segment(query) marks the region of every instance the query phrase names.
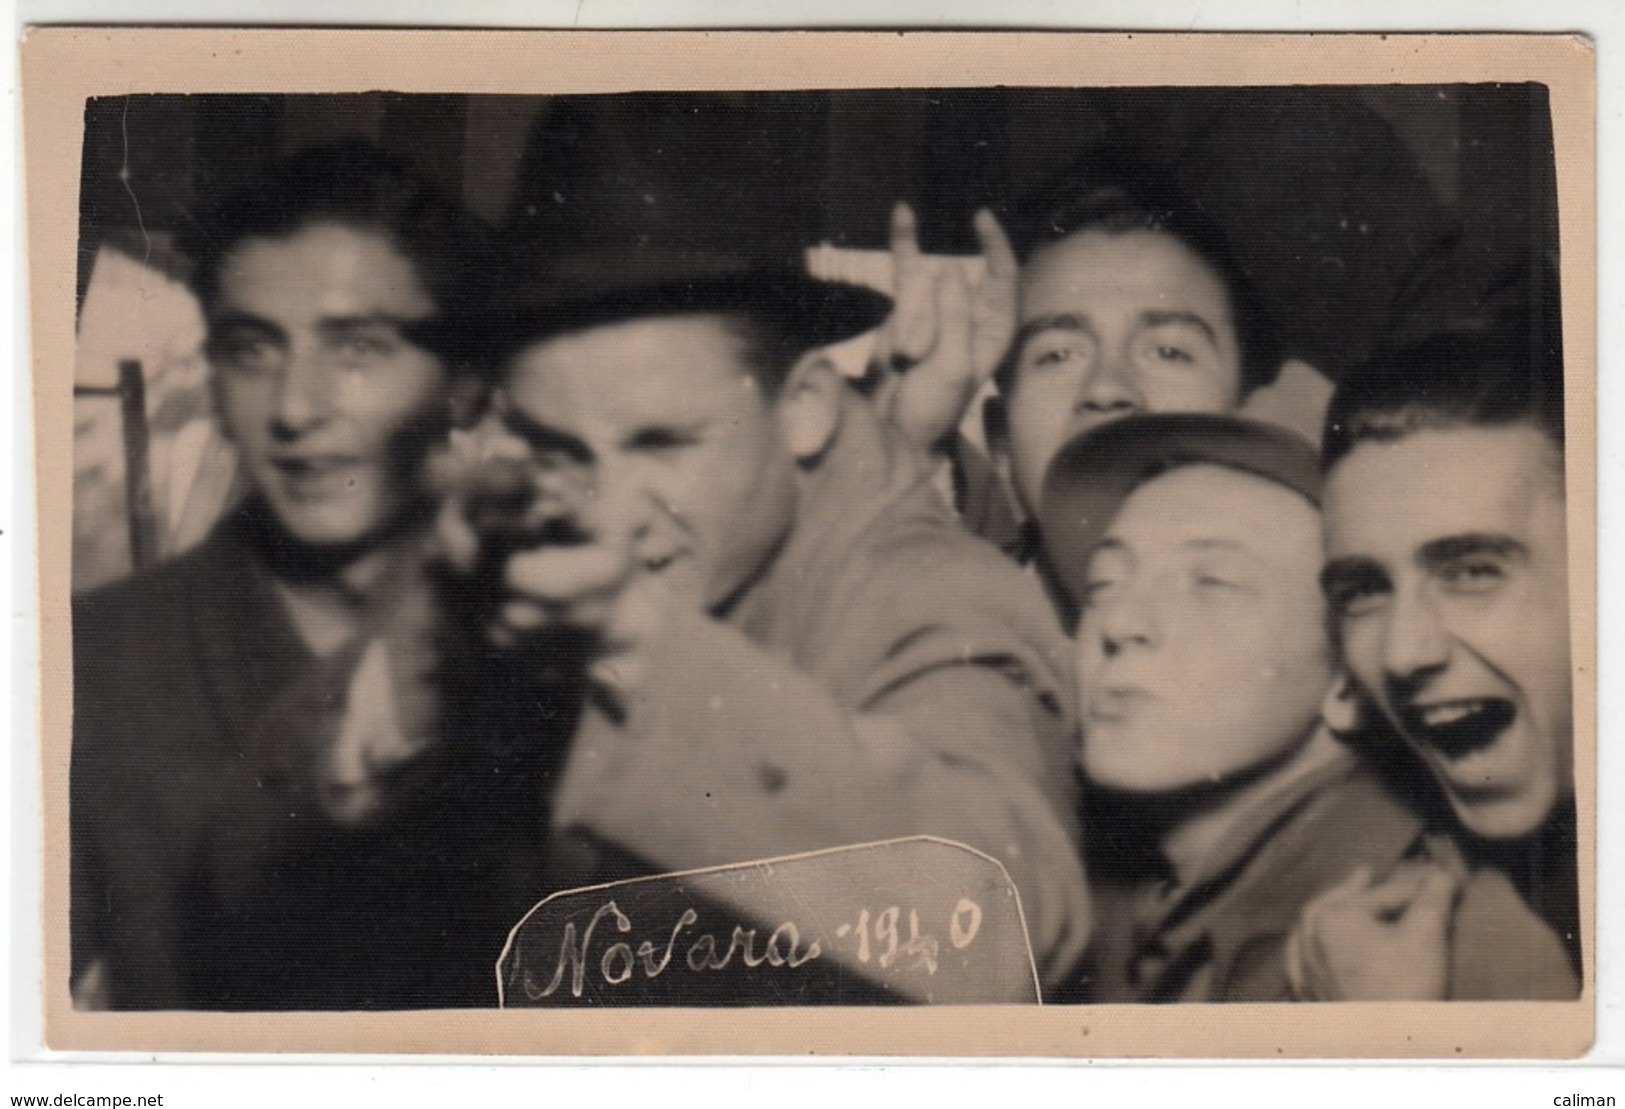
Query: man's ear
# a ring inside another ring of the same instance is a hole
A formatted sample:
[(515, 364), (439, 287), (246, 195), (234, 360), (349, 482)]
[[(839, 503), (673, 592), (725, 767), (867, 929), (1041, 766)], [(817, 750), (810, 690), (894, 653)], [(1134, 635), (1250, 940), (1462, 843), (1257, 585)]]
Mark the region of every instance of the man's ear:
[(1341, 671), (1334, 674), (1322, 703), (1321, 710), (1322, 719), (1328, 728), (1339, 737), (1351, 736), (1362, 730), (1366, 722), (1366, 709), (1364, 700), (1350, 677)]
[(782, 435), (792, 454), (798, 462), (809, 462), (822, 454), (834, 439), (840, 424), (845, 381), (832, 360), (823, 351), (813, 351), (802, 356), (788, 374), (774, 406)]

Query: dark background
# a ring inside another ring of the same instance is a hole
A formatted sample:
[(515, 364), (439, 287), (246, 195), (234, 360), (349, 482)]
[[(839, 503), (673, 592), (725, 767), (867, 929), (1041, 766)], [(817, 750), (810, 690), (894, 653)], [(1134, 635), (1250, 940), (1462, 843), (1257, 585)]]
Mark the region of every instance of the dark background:
[(442, 95), (138, 96), (94, 100), (87, 107), (81, 206), (81, 294), (96, 251), (102, 244), (165, 243), (189, 221), (200, 195), (252, 182), (263, 161), (313, 143), (360, 134), (408, 158), (484, 217), (519, 234), (568, 234), (549, 223), (552, 199), (621, 157), (634, 160), (650, 149), (691, 167), (692, 185), (733, 235), (880, 248), (892, 202), (907, 199), (919, 210), (927, 250), (970, 252), (969, 215), (982, 204), (1005, 210), (1081, 159), (1126, 156), (1165, 169), (1225, 227), (1243, 264), (1266, 296), (1288, 349), (1336, 378), (1391, 332), (1425, 330), (1473, 308), (1495, 269), (1556, 260), (1555, 174), (1546, 90), (1532, 85), (1395, 86), (1346, 88), (889, 90), (828, 93), (656, 94), (571, 98)]

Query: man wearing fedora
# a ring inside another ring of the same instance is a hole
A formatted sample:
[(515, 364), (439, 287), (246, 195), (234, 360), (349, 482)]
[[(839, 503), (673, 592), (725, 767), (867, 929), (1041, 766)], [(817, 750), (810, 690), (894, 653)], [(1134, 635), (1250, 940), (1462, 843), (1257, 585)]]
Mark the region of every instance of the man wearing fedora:
[[(1123, 874), (1110, 874), (1112, 858), (1096, 857), (1096, 941), (1080, 991), (1090, 1001), (1287, 1001), (1295, 998), (1288, 944), (1299, 914), (1317, 895), (1354, 877), (1375, 877), (1408, 894), (1411, 915), (1396, 929), (1454, 931), (1455, 974), (1446, 997), (1542, 997), (1542, 973), (1563, 957), (1508, 888), (1462, 880), (1437, 860), (1455, 852), (1337, 736), (1357, 721), (1317, 590), (1322, 557), (1319, 459), (1310, 445), (1283, 429), (1225, 415), (1133, 416), (1078, 437), (1060, 452), (1045, 481), (1041, 522), (1047, 554), (1081, 615), (1077, 648), (1085, 772), (1094, 784), (1118, 795), (1113, 807), (1143, 831), (1151, 849)], [(1483, 947), (1487, 936), (1523, 937), (1526, 960), (1514, 967)], [(1351, 955), (1381, 968), (1389, 951), (1377, 941)], [(1418, 979), (1403, 986), (1429, 997), (1436, 985)]]
[[(1041, 966), (1053, 977), (1082, 953), (1090, 917), (1074, 824), (1069, 749), (1074, 726), (1065, 640), (1038, 586), (990, 547), (967, 535), (935, 492), (923, 461), (843, 377), (822, 348), (880, 325), (890, 302), (864, 288), (816, 281), (760, 249), (753, 254), (679, 183), (656, 180), (626, 190), (627, 204), (575, 213), (573, 250), (545, 241), (518, 271), (512, 296), (488, 310), (417, 329), (420, 340), (487, 368), (493, 384), (490, 419), (463, 443), (442, 520), (444, 543), (488, 644), (556, 673), (573, 654), (583, 704), (565, 765), (553, 789), (552, 825), (578, 854), (554, 853), (584, 883), (607, 874), (685, 869), (924, 833), (963, 842), (1000, 860), (1015, 879)], [(602, 205), (606, 189), (563, 191)]]

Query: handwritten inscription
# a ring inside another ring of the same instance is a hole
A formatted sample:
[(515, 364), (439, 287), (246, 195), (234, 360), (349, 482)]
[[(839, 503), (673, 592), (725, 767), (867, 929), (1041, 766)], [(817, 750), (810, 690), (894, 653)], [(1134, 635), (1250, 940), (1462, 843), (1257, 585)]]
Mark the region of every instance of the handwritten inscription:
[[(938, 971), (941, 949), (940, 940), (933, 934), (921, 932), (918, 910), (908, 909), (908, 936), (904, 940), (899, 931), (902, 908), (894, 905), (883, 910), (871, 920), (868, 908), (862, 909), (855, 924), (843, 923), (834, 930), (837, 938), (856, 937), (858, 963), (867, 965), (873, 959), (882, 969), (889, 969), (901, 959), (912, 960), (911, 965), (933, 975)], [(949, 922), (950, 943), (957, 950), (965, 949), (973, 941), (981, 926), (982, 910), (978, 904), (966, 898), (960, 898)]]
[(1038, 980), (1016, 890), (1000, 863), (962, 845), (923, 836), (639, 878), (555, 893), (539, 902), (514, 926), (496, 966), (499, 1003), (506, 1007), (669, 1005), (679, 1006), (961, 1004), (1038, 1001)]
[[(565, 923), (556, 963), (544, 986), (526, 969), (521, 983), (531, 1002), (549, 998), (566, 985), (571, 997), (582, 998), (592, 973), (606, 986), (622, 986), (640, 975), (650, 981), (665, 974), (681, 956), (680, 965), (697, 974), (723, 971), (736, 964), (754, 970), (763, 967), (793, 971), (825, 955), (824, 943), (816, 936), (804, 942), (803, 929), (794, 921), (784, 920), (762, 938), (763, 929), (735, 925), (723, 943), (713, 931), (697, 931), (700, 916), (692, 907), (684, 910), (659, 941), (615, 939), (604, 945), (603, 939), (634, 932), (634, 921), (613, 899), (599, 906), (582, 929), (573, 921)], [(907, 936), (901, 931), (904, 909), (894, 904), (873, 915), (862, 908), (855, 923), (843, 923), (833, 930), (834, 939), (854, 941), (858, 963), (937, 974), (942, 946), (937, 934), (922, 930), (918, 909), (907, 909)], [(958, 951), (970, 946), (980, 930), (983, 913), (977, 902), (961, 897), (948, 922), (948, 943)]]
[[(759, 951), (757, 945), (758, 929), (734, 926), (726, 949), (719, 954), (717, 937), (712, 932), (700, 933), (689, 942), (684, 961), (689, 970), (698, 973), (728, 969), (737, 953), (743, 966), (753, 969), (763, 966), (795, 969), (821, 956), (823, 950), (816, 939), (803, 948), (800, 927), (788, 920), (772, 930)], [(578, 939), (574, 922), (566, 923), (558, 961), (549, 984), (539, 989), (527, 971), (523, 985), (531, 1001), (552, 996), (569, 972), (571, 996), (578, 998), (584, 993), (594, 935), (601, 922), (608, 916), (618, 933), (632, 932), (632, 921), (612, 899), (596, 911)], [(628, 983), (640, 970), (648, 980), (665, 974), (684, 935), (699, 919), (694, 909), (686, 909), (672, 926), (663, 949), (645, 939), (634, 951), (630, 944), (621, 940), (606, 946), (596, 965), (603, 982), (611, 986)]]

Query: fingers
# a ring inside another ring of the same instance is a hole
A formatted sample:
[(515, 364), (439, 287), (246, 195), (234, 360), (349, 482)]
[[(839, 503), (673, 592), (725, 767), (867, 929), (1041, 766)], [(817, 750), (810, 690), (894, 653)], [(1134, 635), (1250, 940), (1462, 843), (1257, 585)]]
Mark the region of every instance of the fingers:
[(1385, 878), (1380, 881), (1372, 883), (1356, 898), (1368, 913), (1390, 916), (1398, 914), (1407, 908), (1415, 897), (1426, 876), (1426, 870), (1419, 866), (1401, 865)]
[(1003, 280), (1015, 278), (1019, 270), (1019, 263), (1012, 245), (1002, 226), (990, 210), (984, 208), (978, 210), (973, 217), (973, 225), (986, 266), (986, 274), (988, 278)]
[(575, 546), (545, 546), (515, 553), (504, 568), (504, 584), (514, 595), (501, 609), (502, 620), (517, 632), (530, 632), (550, 623), (592, 628), (604, 623), (617, 595), (629, 579), (634, 565), (628, 550), (618, 544), (594, 543)]
[(450, 498), (442, 502), (437, 514), (434, 531), (438, 558), (462, 574), (472, 573), (478, 563), (480, 548), (479, 537), (467, 520), (465, 507), (459, 498)]
[(917, 217), (910, 205), (899, 201), (891, 211), (889, 228), (889, 246), (895, 262), (910, 262), (920, 257)]
[(630, 694), (644, 684), (648, 677), (649, 659), (648, 646), (675, 615), (668, 574), (639, 569), (618, 596), (600, 632), (600, 655), (589, 671), (593, 681), (623, 695)]
[(1458, 878), (1441, 867), (1428, 865), (1405, 914), (1404, 922), (1407, 929), (1415, 932), (1441, 936), (1447, 933), (1453, 920), (1456, 903), (1462, 888)]
[(933, 283), (934, 313), (938, 329), (930, 356), (917, 362), (901, 378), (885, 401), (888, 417), (917, 446), (929, 452), (957, 427), (978, 384), (969, 350), (972, 323), (969, 306), (971, 291), (959, 266), (949, 265), (940, 268)]
[(1380, 881), (1372, 882), (1370, 868), (1361, 868), (1313, 900), (1305, 909), (1283, 952), (1288, 979), (1297, 997), (1319, 1000), (1396, 999), (1439, 999), (1449, 995), (1450, 961), (1449, 933), (1461, 884), (1459, 878), (1431, 861), (1405, 862)]
[(985, 273), (977, 290), (973, 311), (975, 329), (970, 344), (978, 386), (991, 377), (1005, 357), (1015, 337), (1018, 326), (1018, 280), (1019, 264), (1008, 238), (992, 213), (984, 208), (975, 215), (974, 224), (985, 263)]
[[(961, 266), (952, 264), (942, 266), (935, 283), (935, 305), (937, 325), (936, 348), (946, 354), (963, 352), (969, 349), (973, 330), (971, 313), (972, 291)], [(973, 368), (964, 358), (954, 358), (948, 368), (948, 375), (970, 391), (978, 382), (974, 379)]]
[(472, 573), (478, 562), (481, 548), (480, 533), (481, 518), (494, 514), (507, 519), (517, 515), (518, 506), (531, 499), (533, 482), (528, 473), (529, 448), (494, 418), (486, 418), (473, 430), (452, 430), (446, 447), (433, 453), (428, 464), (428, 483), (441, 502), (434, 529), (437, 557), (461, 573)]
[(935, 344), (938, 322), (934, 310), (934, 291), (929, 267), (919, 248), (917, 218), (908, 204), (899, 203), (892, 211), (890, 226), (890, 246), (893, 265), (893, 287), (894, 309), (886, 337), (892, 363), (911, 364), (925, 358)]

